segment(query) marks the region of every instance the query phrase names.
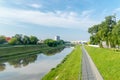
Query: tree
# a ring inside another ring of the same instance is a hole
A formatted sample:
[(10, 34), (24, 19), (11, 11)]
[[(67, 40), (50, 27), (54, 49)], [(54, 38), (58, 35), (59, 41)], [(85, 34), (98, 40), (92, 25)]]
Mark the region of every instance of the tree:
[(88, 31), (89, 33), (93, 35), (97, 33), (98, 32), (99, 24), (97, 25), (95, 25), (89, 28)]
[(24, 35), (23, 39), (22, 43), (23, 41), (23, 44), (30, 44), (30, 38), (28, 36)]
[(16, 35), (12, 37), (17, 39), (17, 43), (18, 45), (23, 44), (23, 37), (22, 36), (24, 35), (20, 34), (16, 34)]
[(12, 45), (14, 45), (18, 44), (18, 42), (17, 38), (12, 38), (11, 41), (10, 39), (8, 43)]
[(63, 45), (65, 42), (62, 40), (56, 41), (52, 39), (47, 39), (43, 41), (45, 42), (44, 43), (51, 47), (55, 47), (59, 45)]
[(53, 47), (57, 46), (58, 42), (57, 44), (57, 41), (51, 39), (48, 39), (44, 40), (44, 43), (51, 47)]
[(0, 44), (2, 44), (6, 42), (6, 37), (4, 36), (0, 36)]
[(105, 28), (106, 32), (105, 30), (106, 34), (106, 42), (109, 47), (113, 47), (111, 46), (112, 42), (112, 31), (114, 27), (116, 24), (116, 20), (114, 20), (115, 16), (107, 16), (105, 19)]
[(63, 45), (65, 42), (62, 40), (58, 40), (60, 41), (57, 41), (58, 46), (59, 45)]
[(29, 40), (30, 38), (30, 44), (37, 44), (38, 40), (38, 38), (34, 36), (30, 36)]
[(90, 36), (90, 44), (97, 45), (99, 43), (99, 39), (97, 37), (99, 36), (94, 35), (92, 36)]
[(112, 32), (114, 28), (114, 27), (116, 24), (115, 16), (114, 15), (112, 16), (107, 16), (104, 21), (97, 25), (95, 25), (89, 28), (88, 31), (91, 35), (90, 40), (91, 43), (94, 44), (98, 44), (102, 46), (102, 41), (106, 41), (106, 44), (110, 47), (114, 46), (113, 41), (114, 36), (112, 36)]
[(24, 45), (29, 44), (37, 44), (38, 40), (39, 39), (35, 36), (29, 36), (31, 37), (24, 35), (24, 36), (21, 34), (16, 34), (16, 35), (12, 37), (12, 38), (9, 42), (9, 44), (19, 45), (23, 45), (26, 44)]
[(113, 35), (112, 39), (113, 37), (113, 42), (115, 46), (116, 44), (119, 48), (120, 44), (120, 19), (117, 24), (115, 26), (112, 32), (112, 37)]

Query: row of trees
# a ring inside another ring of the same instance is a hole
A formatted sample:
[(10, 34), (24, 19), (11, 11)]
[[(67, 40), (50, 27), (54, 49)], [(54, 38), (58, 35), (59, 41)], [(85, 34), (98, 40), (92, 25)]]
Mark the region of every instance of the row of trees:
[[(35, 36), (28, 36), (20, 34), (16, 34), (16, 35), (11, 38), (11, 39), (7, 41), (5, 36), (0, 36), (0, 44), (9, 43), (7, 44), (16, 45), (24, 45), (33, 44), (37, 44), (38, 42), (38, 38)], [(59, 45), (63, 45), (64, 43), (64, 41), (62, 40), (57, 41), (52, 39), (46, 39), (46, 41), (45, 39), (43, 43), (51, 47), (55, 47)]]
[(59, 45), (63, 45), (64, 43), (64, 41), (63, 40), (55, 41), (57, 40), (47, 39), (43, 41), (45, 42), (44, 43), (51, 47), (55, 47)]
[(0, 36), (0, 44), (2, 44), (6, 43), (14, 45), (21, 45), (24, 44), (22, 45), (33, 44), (37, 44), (38, 40), (39, 39), (35, 36), (29, 36), (31, 37), (24, 35), (21, 34), (17, 34), (11, 38), (7, 43), (7, 41), (5, 36)]
[(11, 44), (15, 44), (19, 45), (24, 44), (24, 45), (31, 44), (37, 44), (38, 40), (39, 39), (35, 36), (29, 36), (31, 37), (24, 35), (24, 36), (21, 34), (16, 34), (16, 35), (12, 37), (12, 39), (7, 43)]
[(101, 48), (102, 47), (104, 46), (102, 44), (103, 42), (104, 41), (108, 47), (116, 48), (117, 45), (119, 48), (120, 44), (120, 19), (117, 23), (115, 15), (112, 15), (110, 16), (105, 17), (105, 20), (99, 24), (93, 26), (88, 29), (88, 31), (91, 35), (90, 38), (90, 43), (93, 44), (99, 44)]

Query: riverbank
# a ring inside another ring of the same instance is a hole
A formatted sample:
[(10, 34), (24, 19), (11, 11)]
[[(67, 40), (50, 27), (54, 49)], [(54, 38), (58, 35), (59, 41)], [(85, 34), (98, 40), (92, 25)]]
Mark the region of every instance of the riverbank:
[(80, 78), (81, 74), (81, 58), (82, 52), (80, 46), (76, 46), (75, 48), (70, 54), (65, 57), (63, 61), (59, 64), (58, 64), (56, 68), (50, 69), (52, 70), (41, 79), (43, 80), (78, 80)]
[(64, 45), (60, 45), (56, 47), (50, 47), (46, 45), (42, 44), (43, 45), (24, 45), (18, 46), (4, 47), (0, 47), (0, 58), (7, 57), (14, 55), (19, 55), (26, 54), (30, 53), (28, 54), (33, 53), (46, 53), (47, 55), (48, 52), (51, 53), (55, 50), (63, 49), (64, 47)]
[(116, 52), (110, 49), (101, 48), (89, 47), (87, 46), (85, 47), (88, 52), (93, 60), (97, 67), (104, 79), (105, 80), (120, 80), (120, 59), (119, 61), (120, 57), (120, 52)]

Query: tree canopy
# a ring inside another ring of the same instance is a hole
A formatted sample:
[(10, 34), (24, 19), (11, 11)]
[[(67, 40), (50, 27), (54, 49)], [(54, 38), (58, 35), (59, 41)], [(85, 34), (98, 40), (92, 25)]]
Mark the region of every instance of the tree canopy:
[[(8, 38), (4, 36), (0, 36), (0, 44), (2, 44), (8, 42), (8, 44), (13, 45), (34, 45), (40, 43), (38, 41), (40, 40), (35, 36), (30, 36), (19, 34), (14, 34), (16, 35), (12, 36), (13, 37), (8, 40), (5, 40)], [(45, 41), (41, 43), (44, 44), (45, 44), (51, 47), (55, 47), (59, 45), (63, 45), (65, 42), (62, 40), (58, 40), (58, 41), (51, 39), (45, 39), (47, 40), (43, 40)]]
[(33, 44), (37, 44), (38, 40), (39, 39), (35, 36), (29, 36), (31, 37), (24, 35), (20, 34), (16, 34), (16, 35), (12, 37), (12, 39), (8, 42), (9, 44), (18, 45), (22, 45)]
[(6, 37), (2, 35), (0, 37), (0, 44), (2, 44), (6, 42)]
[(120, 21), (116, 22), (116, 18), (115, 15), (110, 15), (112, 16), (108, 16), (104, 18), (106, 19), (99, 24), (93, 26), (88, 29), (88, 33), (90, 33), (91, 34), (90, 41), (91, 44), (99, 44), (102, 48), (102, 42), (105, 41), (108, 47), (115, 47), (120, 45)]
[(44, 43), (51, 47), (55, 47), (59, 45), (63, 45), (64, 43), (64, 41), (62, 40), (57, 41), (52, 39), (48, 39), (44, 40)]

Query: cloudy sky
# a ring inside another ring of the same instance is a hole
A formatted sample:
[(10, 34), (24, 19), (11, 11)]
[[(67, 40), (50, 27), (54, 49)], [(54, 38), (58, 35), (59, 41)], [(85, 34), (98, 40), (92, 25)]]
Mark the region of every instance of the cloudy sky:
[(53, 38), (57, 35), (61, 36), (62, 39), (67, 40), (89, 40), (89, 36), (90, 36), (87, 32), (88, 28), (95, 24), (97, 24), (104, 20), (104, 17), (116, 13), (117, 18), (119, 19), (120, 17), (120, 0), (0, 0), (0, 35), (11, 36), (15, 35), (16, 34), (35, 35), (36, 36), (40, 39)]

